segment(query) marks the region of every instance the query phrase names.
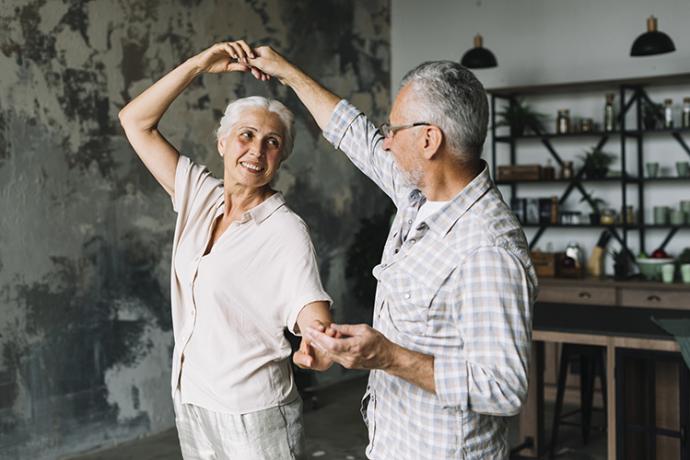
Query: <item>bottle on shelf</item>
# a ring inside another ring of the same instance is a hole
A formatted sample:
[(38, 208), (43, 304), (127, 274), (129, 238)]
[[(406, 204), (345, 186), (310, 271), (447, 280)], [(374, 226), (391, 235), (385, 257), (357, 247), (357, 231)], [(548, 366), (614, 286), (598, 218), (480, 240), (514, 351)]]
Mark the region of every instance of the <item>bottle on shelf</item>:
[(664, 128), (673, 128), (673, 114), (672, 99), (664, 99)]
[(609, 132), (615, 130), (615, 118), (614, 103), (615, 93), (607, 93), (606, 96), (606, 101), (604, 109), (604, 131)]
[(574, 173), (573, 166), (573, 162), (571, 161), (565, 161), (563, 164), (561, 171), (561, 179), (570, 179), (572, 178)]
[(557, 196), (552, 196), (551, 200), (551, 204), (550, 223), (553, 224), (558, 224), (559, 222), (559, 201)]
[(690, 128), (690, 97), (685, 97), (683, 100), (682, 123), (682, 127), (685, 128)]
[(550, 181), (555, 179), (555, 169), (552, 162), (550, 158), (546, 160), (546, 164), (543, 168), (542, 166), (541, 175), (541, 179), (544, 180)]
[(570, 115), (568, 109), (562, 109), (558, 111), (556, 122), (556, 130), (557, 134), (566, 134), (570, 132)]

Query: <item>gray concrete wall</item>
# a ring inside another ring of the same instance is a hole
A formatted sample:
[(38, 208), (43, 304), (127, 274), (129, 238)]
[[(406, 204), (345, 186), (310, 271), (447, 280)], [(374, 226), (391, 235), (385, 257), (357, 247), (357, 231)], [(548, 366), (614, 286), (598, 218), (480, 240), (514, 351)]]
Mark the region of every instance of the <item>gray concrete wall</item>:
[[(219, 40), (245, 38), (250, 42), (270, 43), (343, 96), (348, 97), (377, 120), (384, 120), (389, 105), (389, 0), (231, 1), (219, 0), (153, 1), (9, 0), (0, 3), (0, 261), (0, 458), (50, 458), (155, 432), (173, 425), (169, 380), (172, 339), (169, 306), (169, 268), (174, 216), (169, 200), (136, 157), (120, 130), (116, 113), (129, 100), (184, 59)], [(283, 166), (276, 185), (312, 228), (325, 285), (336, 301), (336, 318), (354, 322), (370, 317), (372, 243), (385, 227), (387, 200), (342, 155), (332, 151), (293, 94), (275, 82), (268, 85), (246, 76), (225, 75), (201, 77), (179, 98), (161, 124), (161, 131), (185, 154), (209, 166), (217, 174), (223, 170), (214, 148), (213, 131), (226, 103), (239, 96), (258, 94), (278, 97), (296, 111), (298, 132), (294, 156)], [(340, 379), (340, 371), (335, 370), (321, 379)]]

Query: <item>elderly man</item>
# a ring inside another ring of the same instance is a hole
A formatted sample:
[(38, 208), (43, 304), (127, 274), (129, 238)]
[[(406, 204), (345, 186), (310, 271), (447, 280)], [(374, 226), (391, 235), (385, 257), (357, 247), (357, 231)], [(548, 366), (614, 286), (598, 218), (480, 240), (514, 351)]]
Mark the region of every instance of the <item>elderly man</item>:
[(335, 324), (325, 333), (312, 328), (304, 334), (346, 368), (372, 369), (363, 403), (363, 415), (369, 431), (368, 457), (372, 459), (495, 459), (508, 457), (506, 417), (518, 413), (527, 393), (528, 358), (531, 342), (531, 315), (537, 282), (522, 229), (490, 179), (486, 163), (480, 158), (488, 124), (487, 96), (481, 84), (470, 71), (454, 62), (444, 61), (422, 63), (405, 76), (387, 122), (377, 129), (359, 110), (327, 90), (269, 47), (260, 47), (250, 64), (292, 88), (314, 117), (329, 142), (342, 151), (395, 202), (397, 212), (379, 265), (372, 271), (378, 282), (372, 326)]

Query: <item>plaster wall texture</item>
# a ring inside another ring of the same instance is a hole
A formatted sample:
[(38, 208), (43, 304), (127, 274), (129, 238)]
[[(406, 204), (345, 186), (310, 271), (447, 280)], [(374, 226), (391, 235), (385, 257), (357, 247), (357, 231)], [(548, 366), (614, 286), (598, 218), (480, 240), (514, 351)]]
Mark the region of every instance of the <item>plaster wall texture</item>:
[[(271, 44), (341, 95), (353, 101), (376, 119), (383, 119), (389, 107), (389, 1), (169, 0), (64, 0), (2, 0), (0, 12), (0, 458), (52, 458), (160, 431), (173, 425), (169, 386), (172, 340), (169, 301), (170, 256), (174, 217), (170, 200), (138, 160), (118, 126), (117, 113), (123, 105), (180, 62), (217, 41), (244, 38), (251, 43)], [(335, 299), (337, 320), (362, 322), (370, 317), (371, 276), (354, 257), (390, 211), (384, 196), (345, 159), (328, 145), (294, 94), (278, 83), (259, 83), (250, 76), (225, 75), (200, 77), (175, 101), (159, 128), (180, 151), (221, 175), (223, 168), (215, 149), (214, 130), (227, 103), (237, 97), (259, 94), (283, 100), (297, 115), (297, 136), (294, 154), (282, 167), (275, 186), (285, 193), (288, 203), (309, 224), (318, 254), (323, 283)], [(321, 380), (341, 378), (336, 368)]]

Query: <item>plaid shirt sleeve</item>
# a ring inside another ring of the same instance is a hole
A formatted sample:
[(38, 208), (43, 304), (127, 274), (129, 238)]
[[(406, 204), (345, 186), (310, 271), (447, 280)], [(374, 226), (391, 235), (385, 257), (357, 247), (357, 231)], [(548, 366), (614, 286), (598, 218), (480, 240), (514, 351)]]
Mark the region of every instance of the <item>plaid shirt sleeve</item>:
[(401, 197), (406, 197), (411, 188), (405, 186), (404, 177), (396, 165), (392, 156), (383, 150), (383, 142), (384, 138), (377, 128), (368, 120), (364, 114), (345, 100), (340, 100), (333, 112), (323, 135), (334, 147), (344, 152), (359, 170), (375, 182), (397, 205)]
[(530, 282), (525, 269), (515, 255), (501, 247), (480, 247), (468, 256), (461, 267), (457, 308), (455, 314), (463, 345), (455, 354), (434, 358), (434, 376), (437, 395), (445, 406), (454, 406), (482, 414), (508, 416), (517, 414), (527, 395), (528, 362), (531, 340), (531, 319)]

